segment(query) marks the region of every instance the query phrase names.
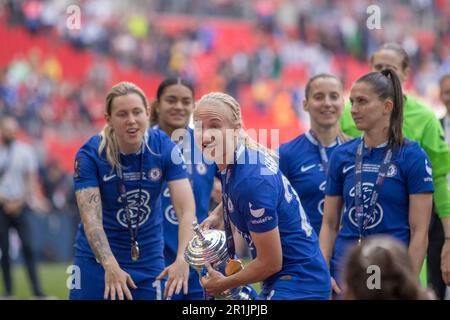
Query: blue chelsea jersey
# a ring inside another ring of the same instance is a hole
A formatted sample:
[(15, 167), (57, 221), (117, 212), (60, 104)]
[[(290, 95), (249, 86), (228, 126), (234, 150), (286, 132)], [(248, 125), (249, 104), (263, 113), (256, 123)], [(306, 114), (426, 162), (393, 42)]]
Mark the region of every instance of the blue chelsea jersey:
[[(409, 217), (409, 195), (414, 194), (434, 191), (432, 177), (431, 161), (418, 143), (405, 139), (403, 147), (394, 150), (392, 161), (388, 168), (386, 179), (381, 187), (376, 205), (363, 236), (367, 236), (375, 234), (388, 234), (397, 238), (408, 246), (410, 238)], [(335, 243), (333, 259), (337, 263), (346, 254), (347, 246), (359, 238), (358, 220), (355, 211), (355, 160), (356, 150), (362, 138), (357, 138), (337, 147), (331, 158), (326, 190), (327, 196), (343, 196), (344, 210), (340, 229)], [(370, 199), (380, 167), (385, 155), (386, 144), (370, 149), (365, 146), (363, 150), (362, 186), (364, 209), (367, 210)]]
[(304, 290), (319, 288), (323, 290), (329, 280), (329, 272), (320, 250), (317, 235), (311, 226), (295, 191), (279, 170), (276, 162), (270, 157), (261, 152), (241, 147), (236, 154), (236, 164), (229, 165), (226, 171), (221, 173), (222, 187), (224, 194), (224, 208), (228, 213), (231, 221), (249, 245), (253, 258), (257, 255), (250, 232), (260, 233), (267, 232), (278, 227), (280, 234), (283, 258), (282, 270), (265, 280), (263, 285), (269, 285), (284, 275), (298, 276), (305, 285)]
[[(200, 150), (195, 143), (194, 138), (194, 133), (192, 128), (188, 128), (184, 143), (179, 144), (185, 159), (189, 178), (194, 195), (196, 208), (196, 217), (199, 224), (208, 216), (210, 200), (214, 177), (218, 169), (215, 164), (204, 159)], [(167, 183), (164, 183), (163, 188), (164, 191), (161, 198), (161, 207), (163, 212), (164, 222), (164, 238), (165, 242), (164, 251), (164, 255), (167, 266), (173, 263), (176, 258), (178, 247), (178, 221), (170, 199), (170, 195)]]
[[(131, 214), (131, 221), (133, 226), (139, 225), (137, 240), (141, 251), (140, 258), (136, 263), (132, 261), (130, 255), (131, 241), (124, 208), (119, 190), (119, 179), (117, 174), (106, 160), (105, 151), (99, 156), (98, 147), (102, 139), (100, 135), (96, 135), (83, 145), (76, 155), (74, 181), (75, 191), (92, 187), (98, 187), (100, 191), (103, 214), (103, 227), (114, 255), (121, 265), (144, 265), (151, 274), (156, 276), (164, 268), (162, 217), (158, 202), (163, 182), (187, 178), (186, 168), (180, 150), (169, 138), (165, 133), (160, 130), (149, 129), (145, 136), (145, 144), (140, 152), (128, 155), (120, 154), (120, 160), (123, 167), (123, 179)], [(76, 256), (94, 257), (86, 237), (83, 225), (80, 224), (76, 240)], [(141, 177), (141, 159), (143, 159), (143, 178), (139, 192), (139, 181)]]
[[(326, 178), (318, 148), (317, 140), (308, 132), (280, 146), (279, 150), (280, 162), (280, 170), (288, 179), (299, 196), (304, 209), (316, 233), (319, 234), (322, 223), (326, 182)], [(338, 145), (338, 138), (335, 143), (325, 148), (329, 160), (332, 153)]]

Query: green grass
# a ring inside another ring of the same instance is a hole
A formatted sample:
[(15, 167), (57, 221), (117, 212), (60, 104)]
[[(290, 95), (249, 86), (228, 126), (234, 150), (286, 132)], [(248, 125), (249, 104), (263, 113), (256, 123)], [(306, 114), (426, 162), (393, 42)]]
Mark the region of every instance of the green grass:
[(426, 258), (425, 258), (420, 274), (420, 283), (421, 283), (423, 288), (427, 288), (427, 262)]
[[(67, 279), (69, 275), (65, 273), (69, 264), (46, 264), (48, 263), (37, 266), (41, 284), (46, 295), (55, 297), (57, 299), (68, 299), (68, 290), (66, 284)], [(15, 299), (25, 300), (32, 299), (33, 296), (27, 272), (23, 265), (13, 265), (13, 294)], [(3, 279), (1, 277), (0, 282), (0, 293), (4, 293)]]

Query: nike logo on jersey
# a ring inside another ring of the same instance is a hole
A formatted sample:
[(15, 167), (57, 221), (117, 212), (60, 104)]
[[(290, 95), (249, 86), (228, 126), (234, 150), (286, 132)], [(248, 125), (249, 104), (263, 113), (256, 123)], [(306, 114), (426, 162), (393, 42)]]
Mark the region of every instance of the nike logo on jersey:
[(354, 165), (352, 165), (348, 167), (344, 167), (343, 170), (343, 174), (344, 174), (356, 166)]
[(305, 172), (311, 169), (316, 166), (316, 164), (312, 164), (314, 165), (304, 166), (302, 164), (301, 168), (301, 172)]
[(103, 181), (106, 182), (110, 181), (111, 180), (115, 177), (116, 177), (116, 174), (115, 174), (108, 176), (105, 174), (103, 177)]

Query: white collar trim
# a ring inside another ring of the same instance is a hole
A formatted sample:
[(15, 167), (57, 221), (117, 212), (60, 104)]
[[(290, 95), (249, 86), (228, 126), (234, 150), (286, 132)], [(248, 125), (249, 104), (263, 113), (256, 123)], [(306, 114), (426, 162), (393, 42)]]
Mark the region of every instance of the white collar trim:
[[(307, 131), (305, 134), (306, 138), (313, 144), (317, 146), (318, 144), (317, 140), (311, 135), (310, 131)], [(327, 146), (323, 146), (326, 148), (328, 148), (333, 147), (337, 145), (337, 138), (333, 143)]]

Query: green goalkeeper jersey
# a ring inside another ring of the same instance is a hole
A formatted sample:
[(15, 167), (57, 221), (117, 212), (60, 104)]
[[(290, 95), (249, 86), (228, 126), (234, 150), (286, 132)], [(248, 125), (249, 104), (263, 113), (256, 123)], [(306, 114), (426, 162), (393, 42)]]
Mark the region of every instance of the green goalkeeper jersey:
[[(403, 123), (403, 133), (405, 137), (418, 142), (428, 155), (432, 163), (435, 191), (433, 196), (436, 209), (440, 217), (450, 217), (450, 193), (448, 189), (446, 176), (450, 171), (450, 152), (447, 144), (445, 141), (442, 126), (432, 110), (417, 100), (410, 96), (405, 96), (404, 100)], [(340, 126), (344, 133), (352, 137), (358, 137), (363, 133), (357, 129), (350, 113), (351, 104), (348, 102), (345, 106), (343, 113), (340, 120)]]

